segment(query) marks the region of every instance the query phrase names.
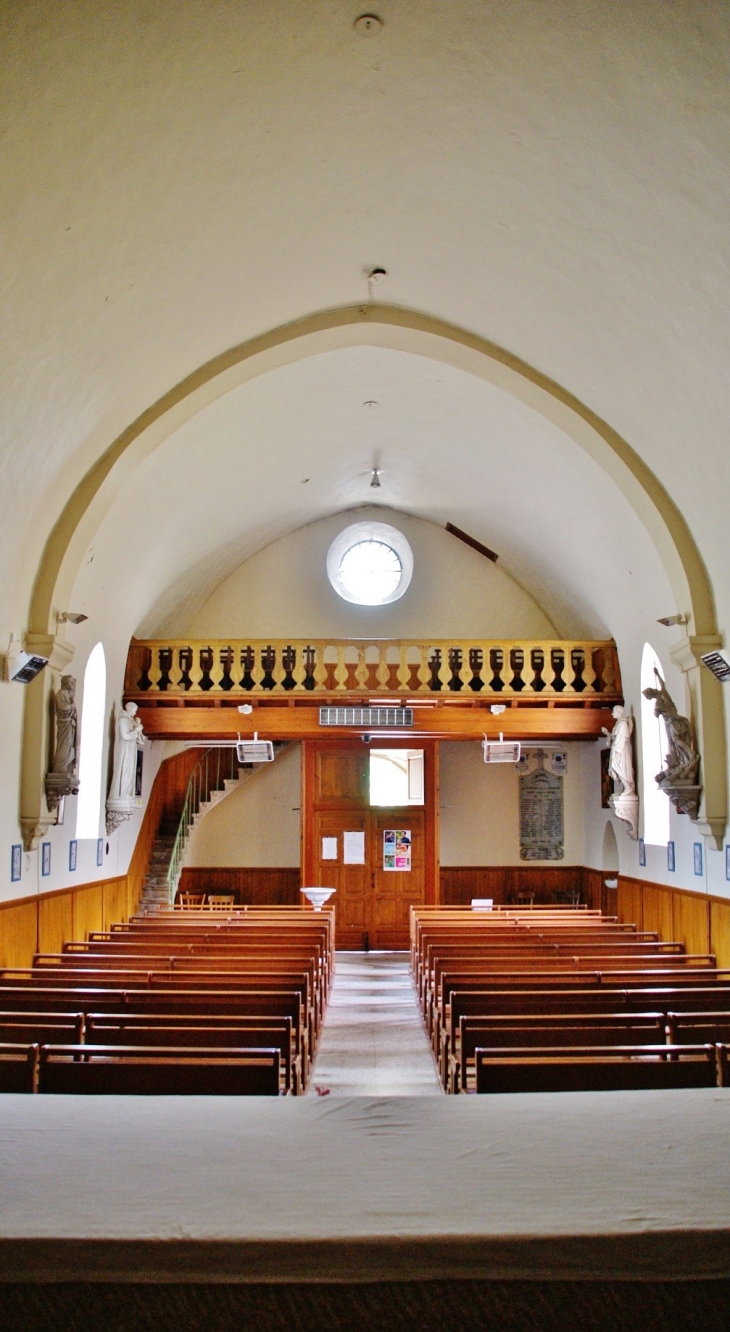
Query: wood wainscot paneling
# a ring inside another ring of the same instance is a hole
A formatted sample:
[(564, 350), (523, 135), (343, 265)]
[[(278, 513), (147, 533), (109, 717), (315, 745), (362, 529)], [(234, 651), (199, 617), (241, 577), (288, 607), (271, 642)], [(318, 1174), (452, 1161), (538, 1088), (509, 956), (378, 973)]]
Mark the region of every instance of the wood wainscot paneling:
[(641, 881), (618, 876), (618, 888), (616, 892), (616, 913), (621, 923), (635, 923), (639, 930), (643, 929), (642, 921), (643, 917), (642, 908), (642, 893), (643, 885)]
[(38, 907), (37, 900), (24, 899), (19, 901), (5, 903), (0, 906), (0, 964), (4, 967), (21, 967), (30, 965), (38, 946)]
[(42, 953), (58, 953), (62, 951), (64, 943), (73, 937), (74, 928), (73, 915), (73, 892), (67, 891), (40, 896), (38, 900), (38, 951)]
[(516, 904), (520, 893), (534, 893), (536, 902), (553, 902), (555, 893), (579, 892), (584, 901), (583, 866), (542, 867), (532, 866), (440, 866), (440, 901), (445, 905), (470, 905), (471, 899), (477, 897), (492, 898), (497, 905)]
[(642, 913), (642, 928), (646, 931), (655, 931), (663, 941), (670, 941), (675, 937), (674, 933), (673, 892), (671, 888), (645, 883), (641, 887)]
[(91, 931), (99, 931), (104, 928), (103, 903), (103, 884), (95, 883), (75, 890), (72, 894), (73, 904), (73, 931), (72, 938), (79, 940), (85, 940)]
[(710, 901), (710, 932), (711, 946), (716, 958), (718, 967), (730, 968), (730, 900), (726, 901), (713, 897)]
[(281, 867), (193, 867), (183, 869), (178, 891), (211, 894), (234, 894), (237, 904), (262, 906), (273, 905), (298, 905), (302, 900), (300, 896), (301, 876), (299, 868)]
[(619, 875), (618, 899), (620, 920), (635, 922), (640, 929), (657, 932), (662, 940), (683, 942), (688, 953), (699, 954), (715, 952), (719, 965), (730, 965), (730, 901), (705, 894)]

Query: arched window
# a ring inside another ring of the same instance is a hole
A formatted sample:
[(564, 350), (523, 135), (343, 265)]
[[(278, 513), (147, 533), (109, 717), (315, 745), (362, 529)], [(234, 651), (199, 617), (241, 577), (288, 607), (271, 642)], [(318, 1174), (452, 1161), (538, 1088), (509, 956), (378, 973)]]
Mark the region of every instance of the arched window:
[(666, 739), (663, 724), (654, 714), (654, 702), (643, 697), (643, 689), (656, 686), (655, 669), (663, 675), (662, 666), (653, 648), (646, 642), (643, 651), (641, 669), (641, 691), (642, 782), (643, 786), (644, 842), (655, 845), (665, 845), (670, 839), (670, 818), (668, 797), (657, 785), (655, 778), (663, 767), (666, 744)]
[(102, 796), (102, 769), (106, 692), (106, 666), (103, 645), (99, 641), (92, 651), (87, 662), (84, 678), (80, 742), (79, 790), (76, 835), (78, 839), (98, 838)]

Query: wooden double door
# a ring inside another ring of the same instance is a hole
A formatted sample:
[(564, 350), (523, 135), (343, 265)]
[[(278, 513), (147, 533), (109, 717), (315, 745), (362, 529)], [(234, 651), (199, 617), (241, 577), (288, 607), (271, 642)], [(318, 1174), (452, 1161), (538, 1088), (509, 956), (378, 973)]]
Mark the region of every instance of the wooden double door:
[(303, 794), (303, 883), (336, 888), (336, 947), (343, 949), (405, 949), (409, 943), (409, 906), (435, 900), (436, 843), (434, 821), (434, 799), (436, 752), (432, 744), (425, 753), (425, 798), (423, 806), (371, 807), (369, 803), (369, 751), (359, 740), (353, 744), (330, 744), (314, 742), (305, 745)]

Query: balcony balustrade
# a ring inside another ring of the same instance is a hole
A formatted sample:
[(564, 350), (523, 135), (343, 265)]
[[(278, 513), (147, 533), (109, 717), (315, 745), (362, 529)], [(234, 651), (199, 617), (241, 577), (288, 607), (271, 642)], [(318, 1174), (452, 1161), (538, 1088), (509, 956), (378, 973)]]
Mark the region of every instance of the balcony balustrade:
[(296, 639), (190, 641), (190, 640), (131, 640), (125, 680), (125, 698), (152, 701), (153, 696), (164, 695), (200, 703), (205, 697), (238, 699), (276, 697), (302, 698), (398, 696), (496, 702), (517, 700), (606, 707), (622, 699), (617, 649), (613, 641), (542, 640), (538, 641), (462, 640), (425, 641)]

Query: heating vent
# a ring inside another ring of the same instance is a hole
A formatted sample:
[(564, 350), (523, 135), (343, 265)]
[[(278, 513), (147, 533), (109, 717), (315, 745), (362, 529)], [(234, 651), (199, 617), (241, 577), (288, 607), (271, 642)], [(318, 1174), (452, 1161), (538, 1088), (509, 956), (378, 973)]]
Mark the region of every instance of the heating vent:
[(726, 651), (717, 650), (703, 655), (701, 659), (705, 666), (722, 682), (727, 682), (730, 678), (730, 657)]
[(396, 707), (321, 707), (319, 711), (319, 721), (322, 726), (395, 728), (409, 727), (413, 725), (413, 709)]
[(273, 742), (268, 740), (259, 740), (257, 731), (252, 740), (244, 740), (238, 739), (236, 746), (238, 762), (242, 764), (256, 764), (274, 761), (274, 753)]

